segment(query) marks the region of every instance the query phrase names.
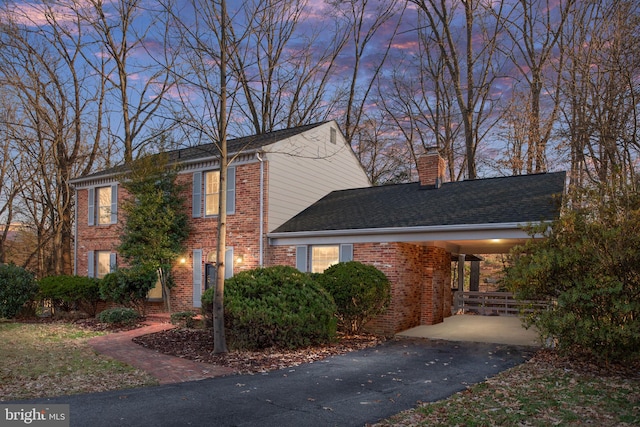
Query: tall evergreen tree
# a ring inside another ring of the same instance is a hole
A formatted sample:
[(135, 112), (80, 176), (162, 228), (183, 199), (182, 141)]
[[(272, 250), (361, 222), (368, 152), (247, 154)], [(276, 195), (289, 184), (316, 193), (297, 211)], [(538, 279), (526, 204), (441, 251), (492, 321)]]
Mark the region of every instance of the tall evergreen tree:
[(185, 242), (189, 234), (188, 216), (184, 198), (181, 194), (182, 187), (176, 182), (177, 173), (175, 169), (168, 166), (166, 157), (162, 155), (147, 156), (134, 162), (130, 170), (121, 182), (122, 187), (127, 190), (129, 196), (122, 206), (126, 215), (119, 251), (132, 266), (142, 266), (156, 269), (161, 284), (166, 308), (171, 312), (170, 291), (173, 283), (171, 273), (176, 258), (185, 251)]

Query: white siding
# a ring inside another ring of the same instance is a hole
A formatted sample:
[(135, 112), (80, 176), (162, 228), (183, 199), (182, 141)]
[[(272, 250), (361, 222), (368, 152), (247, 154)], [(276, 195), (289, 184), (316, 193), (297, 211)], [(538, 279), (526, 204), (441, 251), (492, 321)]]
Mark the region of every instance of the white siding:
[(353, 188), (369, 187), (370, 183), (360, 163), (340, 132), (337, 133), (337, 144), (330, 143), (331, 128), (338, 128), (336, 122), (330, 122), (291, 138), (267, 147), (268, 173), (269, 184), (268, 189), (268, 232), (272, 231), (309, 206), (332, 191)]

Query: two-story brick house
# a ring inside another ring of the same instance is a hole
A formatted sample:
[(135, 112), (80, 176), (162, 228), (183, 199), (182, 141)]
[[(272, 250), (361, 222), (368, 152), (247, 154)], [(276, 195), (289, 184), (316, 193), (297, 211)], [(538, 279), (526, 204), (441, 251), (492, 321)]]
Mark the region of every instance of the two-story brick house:
[[(392, 280), (392, 303), (387, 313), (372, 323), (371, 330), (388, 335), (417, 325), (437, 323), (450, 314), (451, 259), (462, 254), (501, 252), (528, 237), (520, 228), (522, 224), (554, 219), (560, 210), (553, 198), (564, 189), (564, 174), (544, 174), (443, 184), (444, 163), (436, 153), (428, 153), (419, 160), (420, 183), (372, 187), (361, 165), (334, 122), (330, 121), (254, 136), (235, 139), (227, 142), (231, 160), (228, 179), (227, 249), (225, 259), (227, 277), (235, 272), (260, 266), (289, 265), (304, 271), (318, 272), (339, 261), (354, 260), (372, 264), (381, 269)], [(173, 310), (179, 311), (197, 308), (215, 262), (216, 251), (219, 154), (213, 144), (170, 151), (169, 160), (180, 164), (178, 179), (188, 189), (187, 198), (193, 231), (187, 241), (188, 251), (176, 261), (175, 273), (176, 285), (171, 294)], [(115, 168), (76, 179), (76, 239), (75, 258), (76, 274), (101, 277), (121, 263), (116, 252), (123, 218), (118, 209), (126, 195), (117, 181), (123, 169)], [(149, 312), (162, 310), (161, 294), (155, 289), (150, 295)]]
[[(226, 263), (228, 277), (237, 271), (265, 265), (267, 234), (310, 205), (333, 190), (371, 185), (365, 172), (334, 122), (325, 122), (259, 135), (228, 140), (230, 166), (228, 172), (227, 240)], [(177, 287), (172, 290), (172, 307), (178, 311), (199, 307), (208, 269), (215, 263), (217, 236), (219, 153), (214, 143), (169, 152), (169, 161), (181, 164), (177, 181), (190, 189), (186, 197), (190, 211), (192, 231), (187, 243), (189, 250), (178, 261), (174, 270)], [(127, 195), (117, 182), (123, 171), (121, 166), (75, 179), (73, 183), (76, 191), (76, 233), (75, 264), (76, 274), (102, 277), (121, 263), (117, 254), (123, 216), (118, 209)], [(151, 301), (161, 299), (158, 289), (151, 293)], [(161, 309), (162, 303), (151, 303), (150, 311)]]

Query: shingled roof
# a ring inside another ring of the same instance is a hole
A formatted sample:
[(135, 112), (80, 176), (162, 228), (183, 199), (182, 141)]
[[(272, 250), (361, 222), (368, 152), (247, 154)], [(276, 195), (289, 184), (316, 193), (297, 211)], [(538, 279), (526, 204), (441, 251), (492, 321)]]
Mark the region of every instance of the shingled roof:
[(552, 220), (558, 217), (560, 210), (560, 196), (564, 193), (565, 172), (482, 179), (445, 183), (439, 188), (422, 186), (418, 183), (401, 184), (337, 191), (332, 192), (276, 229), (273, 233), (369, 229), (511, 223), (525, 224), (535, 222)]
[[(327, 123), (328, 122), (320, 122), (271, 132), (263, 134), (236, 138), (227, 140), (227, 150), (229, 154), (244, 152), (251, 152), (305, 132), (309, 130)], [(195, 161), (202, 159), (216, 157), (220, 157), (220, 151), (217, 143), (210, 143), (165, 152), (168, 157), (169, 163), (181, 163)], [(85, 176), (77, 178), (71, 181), (81, 181), (88, 179), (102, 177), (119, 174), (124, 172), (128, 169), (126, 165), (120, 165)]]

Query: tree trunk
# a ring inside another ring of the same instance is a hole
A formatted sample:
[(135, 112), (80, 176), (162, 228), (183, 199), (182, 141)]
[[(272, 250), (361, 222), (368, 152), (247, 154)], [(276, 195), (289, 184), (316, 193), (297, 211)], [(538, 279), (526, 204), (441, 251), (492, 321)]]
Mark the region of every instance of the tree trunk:
[(226, 342), (224, 320), (224, 298), (225, 258), (226, 241), (227, 169), (228, 164), (226, 126), (227, 122), (226, 101), (227, 94), (226, 77), (227, 55), (226, 0), (221, 0), (221, 7), (220, 80), (221, 84), (220, 101), (219, 138), (220, 150), (220, 170), (218, 230), (217, 249), (217, 274), (215, 291), (213, 301), (213, 318), (214, 350), (216, 354), (228, 352)]

